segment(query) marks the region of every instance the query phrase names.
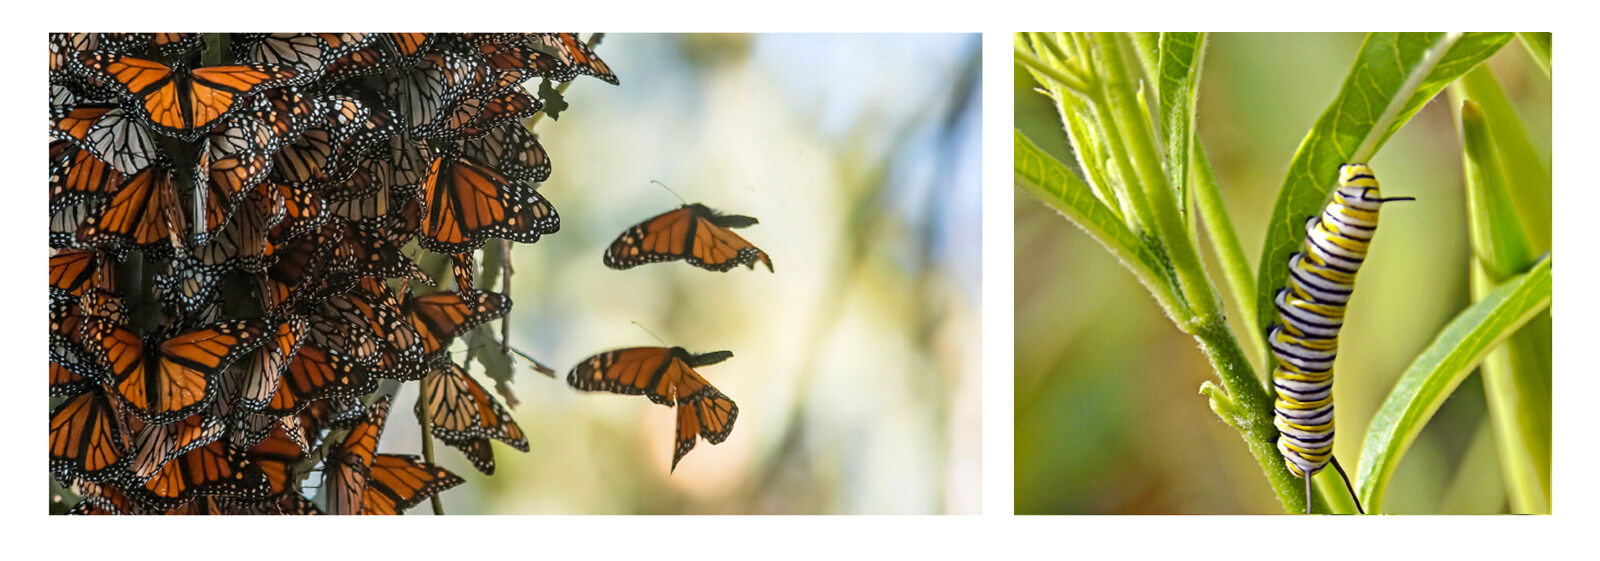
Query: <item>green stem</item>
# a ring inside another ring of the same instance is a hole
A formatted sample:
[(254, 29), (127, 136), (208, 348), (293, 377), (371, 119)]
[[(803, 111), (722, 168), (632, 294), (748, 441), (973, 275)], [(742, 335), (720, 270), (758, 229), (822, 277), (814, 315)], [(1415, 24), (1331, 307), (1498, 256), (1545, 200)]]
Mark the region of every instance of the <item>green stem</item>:
[(1068, 88), (1080, 92), (1085, 92), (1089, 90), (1089, 85), (1081, 79), (1071, 76), (1063, 71), (1049, 66), (1030, 53), (1026, 52), (1020, 47), (1014, 47), (1014, 56), (1016, 60), (1033, 70), (1047, 76)]
[[(422, 381), (419, 385), (419, 394), (417, 407), (419, 424), (421, 428), (422, 446), (422, 452), (424, 459), (427, 463), (436, 465), (434, 450), (434, 440), (432, 436), (431, 416), (427, 405), (428, 395), (428, 384)], [(444, 515), (445, 513), (439, 493), (435, 493), (429, 498), (434, 515)]]
[(1272, 398), (1258, 381), (1250, 361), (1225, 321), (1216, 320), (1197, 324), (1194, 336), (1221, 379), (1226, 396), (1219, 395), (1214, 386), (1203, 386), (1202, 392), (1211, 396), (1213, 408), (1222, 420), (1239, 431), (1286, 512), (1305, 512), (1304, 482), (1289, 471), (1275, 445), (1278, 434), (1272, 419)]
[(1178, 277), (1180, 290), (1195, 316), (1178, 327), (1192, 334), (1197, 325), (1222, 316), (1218, 302), (1191, 238), (1187, 234), (1173, 188), (1168, 185), (1151, 129), (1147, 125), (1132, 89), (1126, 78), (1125, 65), (1117, 35), (1106, 33), (1097, 33), (1092, 36), (1099, 52), (1109, 67), (1106, 73), (1105, 100), (1114, 118), (1107, 124), (1121, 130), (1122, 144), (1131, 158), (1132, 169), (1138, 177), (1123, 177), (1131, 186), (1142, 187), (1146, 207), (1151, 211), (1155, 232), (1166, 252)]
[(1196, 138), (1192, 155), (1196, 176), (1193, 185), (1196, 198), (1198, 213), (1203, 219), (1207, 235), (1212, 242), (1211, 247), (1222, 266), (1223, 276), (1238, 312), (1242, 318), (1251, 358), (1265, 356), (1267, 352), (1263, 334), (1254, 328), (1258, 325), (1254, 303), (1255, 278), (1243, 252), (1235, 227), (1220, 194), (1220, 188), (1201, 142)]

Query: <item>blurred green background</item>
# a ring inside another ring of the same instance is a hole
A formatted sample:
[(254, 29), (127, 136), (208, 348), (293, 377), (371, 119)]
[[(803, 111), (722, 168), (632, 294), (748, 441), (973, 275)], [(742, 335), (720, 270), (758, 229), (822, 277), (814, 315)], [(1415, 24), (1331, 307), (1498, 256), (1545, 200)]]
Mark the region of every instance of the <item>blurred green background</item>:
[[(539, 189), (562, 214), (561, 232), (514, 250), (511, 344), (559, 371), (554, 381), (521, 366), (512, 388), (521, 403), (511, 412), (529, 437), (529, 454), (495, 443), (497, 473), (483, 477), (454, 448), (436, 447), (439, 461), (468, 482), (442, 495), (446, 512), (491, 514), (768, 513), (971, 513), (979, 509), (979, 41), (977, 35), (607, 35), (596, 50), (621, 80), (620, 87), (581, 77), (566, 93), (568, 111), (535, 128), (553, 161), (553, 176)], [(701, 440), (670, 475), (676, 413), (638, 396), (576, 392), (565, 383), (567, 371), (591, 354), (619, 347), (662, 345), (633, 321), (691, 352), (734, 351), (733, 359), (697, 370), (739, 404), (739, 416), (729, 439), (717, 446)], [(651, 180), (663, 182), (684, 199), (761, 220), (740, 234), (770, 254), (776, 268), (714, 273), (676, 262), (615, 271), (601, 265), (604, 249), (626, 228), (682, 203)], [(421, 449), (410, 406), (395, 408), (381, 448), (411, 454)], [(408, 383), (396, 402), (413, 403), (417, 385)]]
[[(1019, 190), (1015, 195), (1016, 509), (1017, 513), (1277, 513), (1282, 511), (1240, 437), (1216, 418), (1197, 389), (1215, 375), (1194, 342), (1171, 324), (1144, 289), (1106, 252), (1065, 219)], [(1368, 421), (1405, 367), (1453, 315), (1468, 304), (1468, 241), (1460, 144), (1443, 92), (1382, 147), (1372, 163), (1387, 196), (1416, 196), (1417, 202), (1386, 207), (1381, 230), (1361, 274), (1341, 342), (1336, 389), (1338, 404), (1336, 456), (1352, 471)], [(1304, 135), (1337, 92), (1364, 37), (1359, 34), (1212, 34), (1203, 67), (1196, 127), (1215, 168), (1225, 201), (1254, 274), (1270, 213), (1290, 159)], [(1391, 513), (1492, 513), (1506, 510), (1486, 421), (1480, 378), (1473, 375), (1435, 416), (1398, 468), (1384, 509)], [(1489, 63), (1549, 161), (1551, 83), (1518, 42), (1511, 43)], [(1024, 70), (1014, 72), (1015, 126), (1064, 162), (1071, 160), (1056, 112)], [(1207, 271), (1220, 283), (1220, 268), (1207, 248)], [(1247, 327), (1233, 317), (1235, 332)]]

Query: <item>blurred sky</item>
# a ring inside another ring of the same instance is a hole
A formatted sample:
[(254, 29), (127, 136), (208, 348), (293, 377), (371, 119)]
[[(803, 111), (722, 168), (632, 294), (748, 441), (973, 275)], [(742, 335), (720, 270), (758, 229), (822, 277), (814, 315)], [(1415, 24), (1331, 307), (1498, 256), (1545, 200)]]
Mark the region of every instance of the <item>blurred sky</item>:
[[(496, 476), (479, 475), (454, 448), (439, 447), (438, 458), (468, 483), (443, 495), (447, 512), (458, 513), (546, 514), (583, 513), (976, 513), (979, 503), (979, 41), (977, 35), (608, 35), (596, 50), (621, 80), (619, 87), (581, 76), (566, 93), (569, 110), (535, 128), (553, 161), (553, 175), (540, 189), (562, 214), (561, 232), (514, 250), (511, 343), (560, 371), (555, 381), (522, 368), (511, 387), (522, 403), (512, 412), (531, 442), (529, 454), (495, 443)], [(740, 406), (732, 436), (718, 446), (701, 440), (669, 476), (676, 414), (639, 396), (578, 392), (565, 384), (566, 371), (591, 354), (619, 347), (663, 344), (631, 321), (645, 326), (666, 343), (698, 352), (732, 350), (733, 359), (697, 370)], [(616, 272), (601, 265), (601, 255), (622, 230), (682, 203), (651, 180), (663, 182), (685, 200), (761, 220), (740, 234), (769, 253), (777, 270), (709, 272), (676, 261)], [(411, 408), (395, 408), (382, 448), (415, 453), (420, 447)], [(408, 384), (398, 403), (413, 403), (416, 385)]]
[[(1193, 339), (1180, 333), (1130, 274), (1076, 227), (1019, 189), (1016, 195), (1016, 508), (1019, 513), (1270, 513), (1282, 511), (1239, 435), (1218, 420), (1198, 391), (1201, 382), (1217, 379)], [(1384, 208), (1383, 226), (1363, 267), (1341, 339), (1336, 392), (1338, 403), (1336, 454), (1352, 475), (1370, 419), (1408, 363), (1469, 300), (1466, 270), (1469, 253), (1460, 149), (1447, 98), (1443, 92), (1385, 144), (1371, 163), (1387, 196), (1415, 196), (1418, 202)], [(1210, 157), (1252, 274), (1256, 269), (1268, 219), (1288, 163), (1306, 132), (1337, 93), (1364, 37), (1359, 34), (1212, 34), (1207, 49), (1197, 112), (1197, 132)], [(1398, 468), (1384, 509), (1392, 513), (1494, 512), (1504, 504), (1492, 458), (1461, 470), (1470, 444), (1486, 440), (1482, 383), (1472, 375), (1431, 421)], [(1491, 60), (1491, 67), (1527, 123), (1529, 136), (1548, 158), (1550, 137), (1550, 83), (1515, 39)], [(1015, 80), (1016, 125), (1059, 159), (1069, 157), (1056, 113), (1024, 72)], [(1212, 279), (1222, 281), (1210, 247), (1203, 250)], [(1488, 485), (1464, 484), (1487, 470)], [(1246, 328), (1234, 317), (1235, 332)]]

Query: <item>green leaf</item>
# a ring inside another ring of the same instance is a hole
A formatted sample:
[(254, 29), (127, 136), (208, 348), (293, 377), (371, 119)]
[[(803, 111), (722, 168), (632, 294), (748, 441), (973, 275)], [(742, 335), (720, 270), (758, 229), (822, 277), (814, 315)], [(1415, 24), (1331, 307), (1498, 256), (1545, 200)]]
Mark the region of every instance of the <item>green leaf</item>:
[(1064, 164), (1046, 154), (1018, 131), (1014, 131), (1014, 180), (1015, 184), (1061, 214), (1088, 234), (1115, 256), (1146, 286), (1170, 314), (1182, 309), (1175, 292), (1174, 281), (1163, 272), (1167, 270), (1158, 256), (1108, 208), (1096, 198), (1087, 185)]
[(1202, 33), (1163, 33), (1160, 37), (1158, 93), (1159, 112), (1164, 144), (1166, 167), (1169, 184), (1177, 189), (1180, 207), (1187, 216), (1191, 156), (1194, 134), (1194, 115), (1198, 92), (1198, 82), (1207, 36)]
[[(1494, 151), (1498, 154), (1497, 166), (1501, 169), (1507, 195), (1501, 202), (1516, 210), (1534, 253), (1542, 253), (1550, 250), (1552, 221), (1552, 182), (1547, 160), (1532, 143), (1513, 105), (1499, 85), (1489, 66), (1483, 64), (1462, 78), (1459, 88), (1451, 86), (1452, 100), (1457, 101), (1464, 96), (1481, 106), (1481, 117), (1487, 128), (1482, 137), (1492, 141)], [(1460, 119), (1459, 103), (1451, 103)], [(1530, 260), (1515, 268), (1520, 271)]]
[(1318, 213), (1335, 184), (1339, 164), (1366, 162), (1391, 135), (1447, 85), (1489, 57), (1511, 39), (1510, 33), (1373, 33), (1366, 39), (1338, 95), (1310, 130), (1293, 157), (1276, 202), (1259, 263), (1256, 300), (1258, 329), (1264, 330), (1275, 317), (1272, 296), (1284, 283), (1289, 255), (1295, 252), (1303, 240), (1305, 219)]
[(1551, 73), (1552, 34), (1548, 32), (1522, 32), (1517, 34), (1531, 55), (1544, 71), (1548, 77)]
[(542, 80), (536, 96), (541, 100), (543, 106), (541, 113), (553, 120), (559, 120), (559, 114), (568, 108), (568, 104), (564, 99), (562, 92), (552, 85), (551, 80)]
[(1458, 314), (1436, 337), (1408, 368), (1374, 417), (1364, 440), (1356, 481), (1357, 489), (1369, 512), (1380, 512), (1388, 482), (1410, 445), (1432, 416), (1457, 387), (1488, 354), (1541, 311), (1547, 309), (1551, 300), (1551, 260), (1546, 258), (1531, 270), (1494, 289), (1480, 301)]
[(1491, 281), (1497, 283), (1514, 274), (1525, 270), (1534, 262), (1536, 255), (1529, 245), (1528, 236), (1519, 220), (1494, 137), (1482, 110), (1473, 100), (1465, 100), (1461, 108), (1461, 125), (1466, 167), (1466, 186), (1469, 214), (1469, 228), (1475, 256), (1485, 268)]

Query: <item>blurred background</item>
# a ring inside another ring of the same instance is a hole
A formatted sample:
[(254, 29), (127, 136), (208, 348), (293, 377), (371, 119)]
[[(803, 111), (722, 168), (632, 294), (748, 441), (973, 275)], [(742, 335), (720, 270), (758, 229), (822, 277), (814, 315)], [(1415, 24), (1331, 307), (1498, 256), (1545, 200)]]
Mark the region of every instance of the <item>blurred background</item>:
[[(1193, 339), (1179, 332), (1135, 279), (1098, 245), (1062, 217), (1018, 189), (1015, 196), (1016, 504), (1017, 513), (1278, 513), (1282, 510), (1241, 438), (1212, 413), (1197, 389), (1215, 376)], [(1415, 196), (1419, 202), (1385, 208), (1384, 223), (1361, 274), (1341, 342), (1336, 389), (1339, 409), (1336, 454), (1352, 474), (1369, 420), (1409, 362), (1469, 300), (1467, 267), (1469, 254), (1461, 147), (1444, 92), (1387, 142), (1371, 162), (1388, 196)], [(1254, 274), (1277, 191), (1299, 142), (1338, 91), (1362, 41), (1362, 34), (1211, 34), (1202, 76), (1196, 129), (1215, 167), (1223, 196)], [(1480, 378), (1470, 376), (1427, 426), (1398, 468), (1384, 506), (1389, 513), (1494, 513), (1506, 510)], [(1550, 81), (1515, 39), (1489, 62), (1548, 161), (1550, 137)], [(1055, 109), (1020, 67), (1015, 74), (1015, 125), (1036, 143), (1066, 162), (1070, 157)], [(1220, 283), (1220, 267), (1206, 248), (1207, 268)]]
[[(980, 42), (977, 35), (607, 35), (595, 50), (621, 80), (620, 87), (581, 77), (565, 92), (570, 109), (535, 128), (554, 163), (552, 177), (539, 189), (562, 214), (561, 232), (513, 251), (511, 344), (559, 371), (555, 380), (521, 366), (511, 387), (521, 404), (511, 412), (529, 438), (529, 454), (495, 443), (496, 475), (483, 477), (454, 448), (436, 447), (438, 461), (468, 482), (442, 495), (446, 512), (491, 514), (770, 513), (975, 513), (980, 502), (979, 205)], [(676, 412), (639, 396), (577, 392), (564, 379), (584, 357), (618, 347), (664, 345), (698, 352), (733, 350), (733, 359), (697, 370), (739, 405), (732, 436), (717, 446), (701, 440), (670, 475)], [(684, 203), (651, 180), (661, 181), (687, 201), (761, 220), (739, 234), (769, 253), (777, 270), (710, 272), (675, 261), (619, 271), (603, 267), (601, 254), (624, 229)], [(395, 407), (382, 449), (415, 454), (421, 446), (410, 407)], [(396, 403), (414, 403), (417, 384), (407, 384)]]

